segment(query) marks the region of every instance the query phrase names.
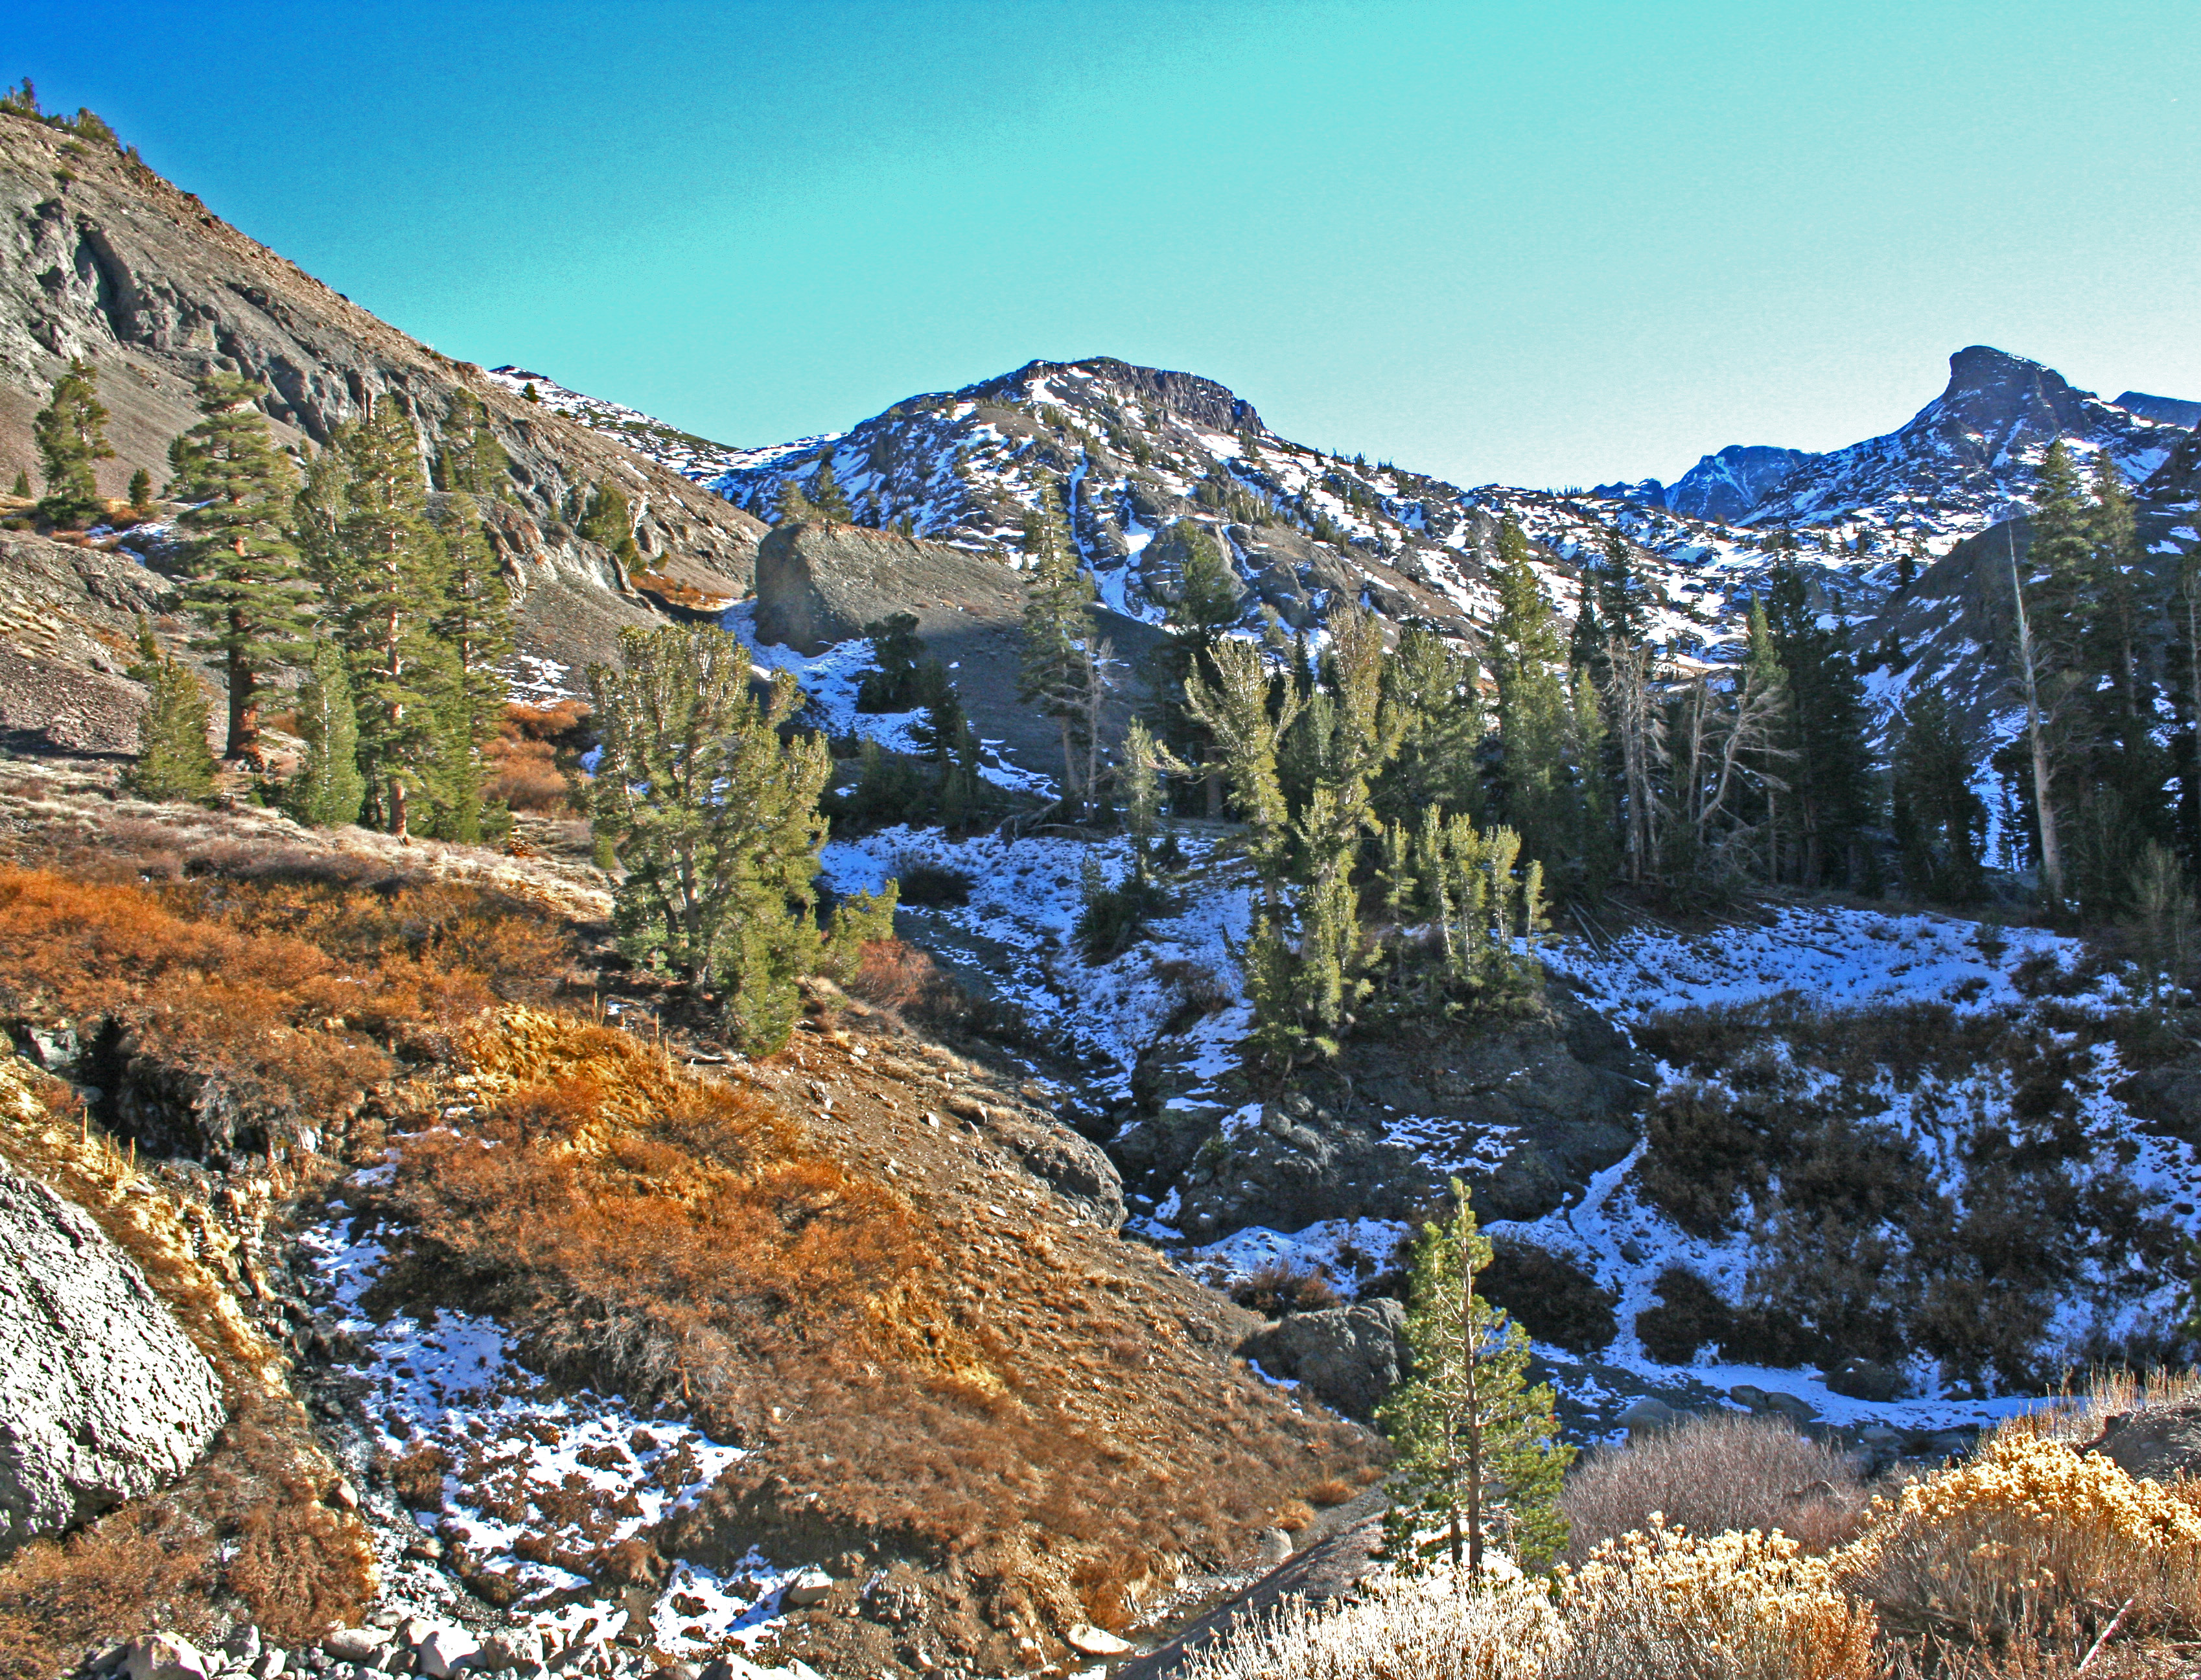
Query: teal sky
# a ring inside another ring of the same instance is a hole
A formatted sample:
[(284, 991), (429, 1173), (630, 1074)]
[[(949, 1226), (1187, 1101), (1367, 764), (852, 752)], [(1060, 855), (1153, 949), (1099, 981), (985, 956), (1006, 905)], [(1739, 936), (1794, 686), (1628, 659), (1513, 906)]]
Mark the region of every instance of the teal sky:
[(167, 5), (0, 0), (1, 75), (32, 74), (48, 109), (92, 106), (163, 172), (240, 227), (439, 350), (489, 365), (514, 361), (727, 442), (752, 444), (846, 426), (908, 394), (957, 386), (1039, 358), (1104, 354), (1205, 373), (1233, 386), (1282, 434), (1475, 482), (1567, 485), (1683, 471), (1700, 452), (1734, 441), (1825, 448), (1893, 427), (1940, 390), (1952, 350), (1980, 341), (2046, 361), (2083, 386), (2201, 397), (2201, 5), (2152, 3), (1347, 3), (1292, 0), (901, 0), (901, 3)]

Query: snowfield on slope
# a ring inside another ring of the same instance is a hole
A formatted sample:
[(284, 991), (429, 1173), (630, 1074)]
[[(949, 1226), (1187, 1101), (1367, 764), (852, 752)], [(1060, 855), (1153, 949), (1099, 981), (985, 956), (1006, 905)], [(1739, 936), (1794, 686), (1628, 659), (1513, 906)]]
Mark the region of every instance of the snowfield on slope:
[[(373, 1448), (390, 1460), (443, 1466), (436, 1505), (412, 1512), (421, 1529), (454, 1539), (520, 1589), (512, 1615), (561, 1647), (607, 1645), (628, 1628), (630, 1612), (557, 1560), (616, 1545), (689, 1507), (743, 1454), (681, 1420), (646, 1417), (619, 1396), (561, 1390), (524, 1367), (494, 1319), (453, 1310), (375, 1316), (365, 1301), (389, 1260), (385, 1244), (355, 1224), (341, 1200), (302, 1238), (335, 1301), (338, 1330), (353, 1354), (338, 1369), (361, 1387)], [(777, 1631), (780, 1592), (795, 1573), (753, 1554), (723, 1576), (688, 1562), (678, 1563), (646, 1618), (657, 1647), (675, 1657), (713, 1654), (726, 1641), (748, 1648)], [(395, 1595), (429, 1595), (441, 1585), (424, 1565), (408, 1563), (402, 1534), (377, 1533), (385, 1576)], [(389, 1172), (386, 1166), (354, 1175), (368, 1184)]]
[[(1107, 1063), (1096, 1082), (1104, 1099), (1128, 1096), (1132, 1064), (1159, 1034), (1183, 994), (1168, 976), (1194, 964), (1238, 998), (1241, 984), (1235, 953), (1247, 931), (1249, 898), (1239, 866), (1215, 858), (1210, 840), (1193, 840), (1176, 914), (1157, 921), (1150, 938), (1104, 965), (1087, 965), (1071, 940), (1089, 859), (1112, 882), (1129, 866), (1128, 845), (1052, 837), (949, 839), (937, 831), (896, 829), (831, 843), (824, 862), (836, 890), (866, 889), (916, 862), (954, 869), (971, 882), (968, 902), (919, 913), (990, 949), (992, 983), (1033, 1018)], [(2000, 927), (1953, 916), (1833, 907), (1779, 908), (1761, 924), (1740, 923), (1693, 935), (1647, 927), (1598, 949), (1578, 939), (1552, 941), (1543, 951), (1547, 966), (1624, 1031), (1664, 1011), (1749, 1004), (1792, 993), (1830, 1013), (1937, 1003), (1963, 1019), (1999, 1011), (2024, 1022), (2035, 1007), (2012, 978), (2025, 964), (2071, 972), (2082, 955), (2078, 942), (2039, 930)], [(1631, 1182), (1641, 1145), (1570, 1206), (1536, 1221), (1492, 1229), (1571, 1257), (1618, 1296), (1619, 1338), (1592, 1361), (1547, 1347), (1539, 1350), (1571, 1397), (1608, 1423), (1632, 1397), (1652, 1391), (1709, 1401), (1744, 1383), (1800, 1396), (1829, 1423), (1879, 1420), (1919, 1430), (1981, 1422), (2037, 1402), (2038, 1396), (1981, 1396), (1943, 1386), (1924, 1360), (1909, 1372), (1916, 1399), (1877, 1405), (1835, 1395), (1813, 1371), (1715, 1363), (1668, 1366), (1649, 1358), (1632, 1330), (1635, 1314), (1655, 1301), (1655, 1280), (1669, 1266), (1685, 1266), (1732, 1295), (1758, 1253), (1747, 1230), (1718, 1242), (1690, 1237), (1639, 1196)], [(1296, 1232), (1251, 1227), (1196, 1248), (1173, 1229), (1174, 1195), (1128, 1225), (1204, 1280), (1221, 1284), (1276, 1260), (1349, 1281), (1365, 1260), (1385, 1260), (1408, 1231), (1394, 1220), (1329, 1220)], [(2135, 1188), (2145, 1211), (2171, 1211), (2192, 1231), (2201, 1176), (2188, 1145), (2144, 1130), (2110, 1093), (2125, 1072), (2104, 1044), (2076, 1078), (2086, 1149), (2073, 1174), (2116, 1173)], [(2005, 1073), (1981, 1068), (1935, 1090), (1929, 1103), (1887, 1088), (1878, 1121), (1905, 1135), (1943, 1186), (1961, 1200), (1967, 1186), (1959, 1123), (2009, 1119), (2011, 1091)], [(2107, 1254), (2089, 1278), (2125, 1302), (2107, 1319), (2075, 1301), (2050, 1325), (2050, 1341), (2074, 1349), (2090, 1331), (2116, 1336), (2175, 1319), (2177, 1284), (2135, 1287)], [(1232, 1110), (1241, 1101), (1227, 1081), (1251, 1018), (1242, 1000), (1195, 1023), (1187, 1049), (1205, 1084), (1177, 1101)], [(2089, 1012), (2130, 1004), (2113, 976), (2082, 990), (2063, 985), (2058, 1007)], [(1412, 1142), (1411, 1116), (1392, 1126), (1393, 1136)], [(1479, 1165), (1438, 1160), (1440, 1170)]]

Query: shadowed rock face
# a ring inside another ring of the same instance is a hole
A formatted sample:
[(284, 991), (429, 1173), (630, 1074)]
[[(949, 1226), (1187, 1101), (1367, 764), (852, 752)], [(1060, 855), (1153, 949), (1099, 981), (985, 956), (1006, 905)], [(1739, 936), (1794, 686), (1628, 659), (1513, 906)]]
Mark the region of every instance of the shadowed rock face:
[[(757, 553), (757, 637), (810, 654), (864, 635), (864, 626), (901, 611), (914, 614), (929, 655), (948, 666), (973, 726), (983, 738), (1003, 742), (1007, 755), (1024, 768), (1059, 774), (1059, 737), (1054, 725), (1016, 697), (1026, 588), (1022, 575), (1002, 562), (945, 544), (919, 541), (854, 525), (813, 521), (773, 527)], [(1120, 731), (1136, 671), (1160, 631), (1104, 608), (1095, 614), (1100, 635), (1113, 647), (1120, 686), (1106, 738)]]
[(84, 1213), (38, 1182), (0, 1166), (0, 1554), (32, 1538), (57, 1532), (174, 1480), (192, 1465), (225, 1420), (220, 1387), (211, 1366), (188, 1342), (136, 1266)]

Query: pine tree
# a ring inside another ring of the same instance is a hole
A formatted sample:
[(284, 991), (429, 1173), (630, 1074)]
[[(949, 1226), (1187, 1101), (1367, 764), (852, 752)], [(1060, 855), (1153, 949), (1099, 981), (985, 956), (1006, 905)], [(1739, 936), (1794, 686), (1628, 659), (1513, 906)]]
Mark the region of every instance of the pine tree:
[(1971, 784), (1975, 757), (1938, 687), (1928, 685), (1910, 697), (1899, 720), (1893, 757), (1893, 829), (1902, 855), (1905, 880), (1916, 892), (1944, 902), (1967, 903), (1980, 896), (1987, 811)]
[(1078, 774), (1083, 737), (1098, 702), (1099, 663), (1095, 658), (1094, 587), (1090, 574), (1080, 569), (1064, 527), (1053, 479), (1041, 482), (1037, 507), (1026, 520), (1027, 582), (1018, 697), (1058, 723), (1064, 757), (1063, 802), (1076, 808), (1085, 805), (1092, 794)]
[(817, 510), (804, 494), (799, 480), (791, 475), (781, 484), (776, 498), (773, 524), (801, 523), (817, 517)]
[(641, 564), (642, 556), (634, 538), (631, 509), (625, 496), (615, 485), (600, 484), (592, 493), (578, 526), (580, 536), (608, 549), (623, 566), (634, 569)]
[(29, 499), (32, 494), (26, 469), (19, 468), (11, 488), (11, 495), (18, 498)]
[(859, 685), (855, 709), (866, 714), (907, 712), (919, 703), (919, 673), (925, 657), (925, 644), (918, 632), (919, 621), (913, 613), (899, 612), (864, 626), (863, 633), (872, 643), (874, 668), (865, 673)]
[[(781, 672), (761, 704), (751, 691), (748, 650), (717, 629), (672, 627), (620, 632), (621, 667), (594, 666), (589, 673), (602, 754), (590, 791), (591, 820), (626, 872), (614, 898), (614, 925), (620, 948), (630, 957), (722, 992), (729, 1042), (754, 1054), (783, 1046), (798, 1013), (797, 976), (817, 971), (822, 950), (814, 914), (818, 854), (826, 830), (817, 803), (831, 772), (831, 758), (820, 737), (781, 734), (803, 702), (792, 676)], [(861, 896), (836, 913), (866, 927), (876, 925), (882, 900)]]
[(1574, 1448), (1558, 1442), (1552, 1389), (1528, 1383), (1529, 1336), (1476, 1293), (1476, 1277), (1491, 1264), (1493, 1248), (1479, 1230), (1464, 1185), (1455, 1178), (1450, 1184), (1454, 1207), (1446, 1223), (1425, 1222), (1412, 1253), (1406, 1331), (1414, 1374), (1379, 1408), (1378, 1420), (1398, 1449), (1397, 1487), (1389, 1521), (1398, 1551), (1415, 1551), (1417, 1531), (1433, 1520), (1442, 1522), (1453, 1566), (1479, 1580), (1488, 1538), (1501, 1536), (1523, 1569), (1544, 1568), (1564, 1548), (1568, 1523), (1556, 1500)]
[(1814, 888), (1832, 880), (1858, 885), (1852, 851), (1875, 814), (1863, 682), (1840, 625), (1824, 625), (1811, 601), (1805, 573), (1790, 555), (1776, 561), (1767, 588), (1766, 615), (1773, 648), (1785, 674), (1789, 701), (1783, 749), (1790, 754), (1790, 831), (1794, 838), (1795, 879)]
[(48, 405), (34, 416), (33, 434), (42, 461), (46, 492), (33, 511), (37, 518), (53, 526), (74, 527), (96, 522), (105, 515), (105, 502), (97, 491), (96, 461), (114, 457), (103, 429), (109, 413), (97, 398), (97, 370), (81, 358), (73, 361), (52, 387)]
[(817, 516), (831, 522), (850, 523), (854, 517), (852, 510), (835, 477), (831, 455), (820, 457), (812, 487), (810, 498)]
[(512, 652), (512, 598), (472, 496), (457, 492), (441, 508), (437, 522), (444, 549), (443, 599), (431, 629), (443, 653), (436, 700), (437, 736), (426, 786), (431, 805), (430, 832), (443, 839), (472, 843), (484, 837), (485, 814), (493, 829), (508, 823), (508, 813), (484, 813), (482, 793), (487, 773), (483, 751), (499, 733), (508, 701), (507, 682), (496, 668)]
[(1217, 643), (1238, 621), (1243, 611), (1239, 583), (1214, 534), (1205, 526), (1187, 521), (1178, 526), (1183, 555), (1166, 618), (1167, 637), (1155, 645), (1150, 658), (1147, 688), (1155, 699), (1153, 720), (1162, 743), (1200, 767), (1208, 818), (1218, 820), (1222, 815), (1224, 768), (1214, 740), (1183, 708), (1185, 684), (1196, 676), (1207, 682), (1215, 679), (1213, 650)]
[(486, 408), (473, 393), (461, 389), (455, 394), (438, 434), (438, 444), (432, 474), (436, 490), (495, 499), (503, 496), (509, 490), (509, 459), (490, 426)]
[(1500, 776), (1505, 821), (1519, 832), (1527, 852), (1552, 866), (1561, 861), (1577, 867), (1583, 831), (1580, 784), (1571, 748), (1577, 732), (1572, 696), (1565, 678), (1567, 649), (1558, 619), (1530, 564), (1529, 540), (1510, 518), (1501, 526), (1493, 580), (1499, 599), (1499, 612), (1488, 635), (1488, 657), (1498, 691)]
[(203, 376), (197, 389), (201, 420), (170, 445), (171, 496), (189, 504), (178, 522), (194, 537), (186, 547), (181, 602), (208, 632), (195, 645), (222, 655), (227, 700), (225, 758), (259, 764), (259, 712), (269, 667), (296, 662), (305, 650), (313, 620), (310, 601), (314, 590), (285, 528), (295, 502), (298, 478), (288, 460), (273, 443), (266, 418), (255, 405), (266, 389), (232, 373), (217, 371)]
[(1260, 896), (1241, 960), (1254, 1020), (1241, 1049), (1247, 1072), (1259, 1087), (1279, 1090), (1305, 1049), (1304, 1037), (1297, 1015), (1294, 977), (1296, 960), (1285, 939), (1287, 868), (1293, 841), (1290, 814), (1279, 772), (1278, 744), (1296, 720), (1302, 700), (1288, 681), (1273, 684), (1260, 652), (1241, 639), (1227, 638), (1215, 647), (1216, 678), (1187, 679), (1187, 709), (1210, 733), (1222, 755), (1243, 829), (1232, 845), (1253, 867)]
[(285, 808), (295, 820), (316, 827), (343, 826), (359, 820), (367, 788), (358, 766), (358, 729), (346, 660), (340, 646), (324, 640), (314, 646), (308, 677), (299, 688), (296, 708), (299, 731), (308, 747), (302, 767), (285, 790)]
[(152, 510), (153, 485), (150, 471), (141, 466), (133, 472), (128, 484), (126, 495), (133, 514), (141, 519), (150, 516)]
[(1376, 784), (1370, 800), (1374, 814), (1384, 822), (1415, 825), (1423, 809), (1434, 808), (1480, 819), (1482, 805), (1479, 759), (1487, 730), (1476, 659), (1459, 646), (1423, 626), (1410, 626), (1402, 631), (1395, 654), (1386, 662), (1383, 676), (1385, 705), (1394, 710), (1400, 731), (1400, 749)]
[(542, 399), (536, 385), (531, 380), (525, 384), (521, 394), (523, 400), (531, 404), (539, 404)]
[(432, 773), (440, 743), (439, 702), (448, 691), (449, 655), (435, 633), (449, 587), (449, 561), (443, 540), (429, 517), (420, 443), (411, 419), (395, 397), (379, 397), (365, 420), (341, 431), (312, 465), (294, 505), (298, 537), (329, 604), (334, 630), (348, 656), (360, 735), (360, 758), (382, 826), (401, 837), (409, 833), (409, 800)]
[(215, 764), (207, 740), (209, 707), (204, 688), (194, 671), (159, 649), (149, 626), (139, 622), (138, 661), (128, 673), (149, 687), (149, 697), (139, 723), (140, 745), (137, 758), (123, 779), (129, 790), (145, 800), (161, 802), (207, 802), (215, 790)]

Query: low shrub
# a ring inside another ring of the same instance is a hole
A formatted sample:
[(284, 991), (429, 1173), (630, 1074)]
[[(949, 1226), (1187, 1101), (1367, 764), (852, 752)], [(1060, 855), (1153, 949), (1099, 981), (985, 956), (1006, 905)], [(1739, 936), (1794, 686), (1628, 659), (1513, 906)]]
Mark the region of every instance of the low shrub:
[(1473, 1593), (1459, 1590), (1446, 1578), (1427, 1583), (1388, 1576), (1371, 1583), (1353, 1599), (1318, 1607), (1294, 1595), (1266, 1612), (1241, 1620), (1220, 1639), (1193, 1652), (1177, 1672), (1182, 1680), (1538, 1680), (1564, 1637), (1547, 1595), (1537, 1586), (1510, 1581)]
[(1662, 1272), (1654, 1283), (1658, 1304), (1638, 1312), (1634, 1328), (1649, 1357), (1666, 1365), (1689, 1365), (1701, 1348), (1723, 1342), (1734, 1333), (1734, 1308), (1699, 1276), (1682, 1266), (1670, 1266)]
[(900, 901), (902, 904), (930, 908), (954, 908), (968, 903), (972, 885), (971, 878), (963, 871), (931, 862), (903, 860), (897, 862), (895, 877), (900, 883)]
[(1343, 1303), (1324, 1272), (1319, 1267), (1301, 1271), (1280, 1260), (1266, 1262), (1231, 1283), (1229, 1293), (1236, 1303), (1274, 1320), (1294, 1312), (1324, 1310)]
[(1831, 1550), (1856, 1534), (1868, 1503), (1854, 1471), (1832, 1447), (1800, 1435), (1783, 1420), (1720, 1413), (1692, 1418), (1674, 1427), (1587, 1457), (1567, 1482), (1560, 1500), (1570, 1523), (1569, 1556), (1579, 1563), (1604, 1544), (1631, 1532), (1648, 1530), (1658, 1515), (1693, 1534), (1714, 1534), (1731, 1530), (1782, 1531), (1811, 1554)]
[(2063, 1615), (2090, 1637), (2124, 1608), (2128, 1629), (2187, 1638), (2201, 1631), (2201, 1484), (2136, 1482), (2105, 1456), (2077, 1454), (2069, 1445), (2021, 1426), (1998, 1430), (1969, 1460), (1873, 1504), (1870, 1531), (1844, 1562), (1845, 1577), (1893, 1626), (1979, 1645), (2045, 1630)]
[(1793, 1539), (1759, 1532), (1727, 1532), (1701, 1536), (1655, 1523), (1648, 1530), (1602, 1543), (1576, 1570), (1561, 1573), (1554, 1597), (1570, 1638), (1543, 1672), (1547, 1680), (1876, 1680), (1875, 1621), (1869, 1609), (1842, 1593), (1828, 1560), (1806, 1556)]
[(1492, 1263), (1478, 1276), (1477, 1292), (1524, 1326), (1534, 1337), (1580, 1354), (1606, 1348), (1617, 1334), (1617, 1295), (1599, 1285), (1592, 1274), (1563, 1255), (1531, 1243), (1501, 1237), (1494, 1241)]
[(484, 749), (484, 800), (514, 811), (548, 816), (570, 815), (579, 808), (575, 792), (578, 756), (587, 744), (590, 708), (577, 700), (565, 700), (548, 707), (508, 704), (496, 735)]

